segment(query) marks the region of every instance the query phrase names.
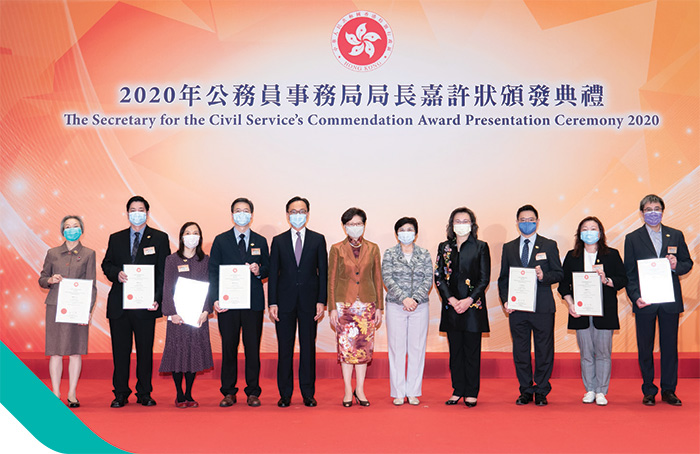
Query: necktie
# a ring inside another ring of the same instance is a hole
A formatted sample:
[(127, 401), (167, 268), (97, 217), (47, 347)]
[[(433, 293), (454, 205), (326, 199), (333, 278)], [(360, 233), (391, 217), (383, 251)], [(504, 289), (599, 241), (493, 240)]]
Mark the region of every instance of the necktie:
[(245, 237), (244, 233), (239, 235), (239, 240), (238, 245), (241, 255), (245, 260), (246, 257), (246, 248)]
[(527, 267), (529, 260), (529, 244), (530, 240), (529, 239), (525, 239), (521, 257), (521, 263), (523, 267)]
[(139, 242), (140, 232), (135, 232), (134, 235), (134, 240), (131, 253), (131, 263), (134, 263), (135, 261), (139, 246)]
[(301, 236), (300, 232), (297, 232), (297, 236), (295, 246), (295, 256), (297, 265), (299, 265), (302, 253), (302, 243)]

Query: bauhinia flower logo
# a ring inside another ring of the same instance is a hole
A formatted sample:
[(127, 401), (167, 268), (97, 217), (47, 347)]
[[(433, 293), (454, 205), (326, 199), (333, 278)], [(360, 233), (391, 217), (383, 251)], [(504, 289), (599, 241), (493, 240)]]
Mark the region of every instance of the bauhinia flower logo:
[(375, 47), (373, 43), (381, 38), (376, 32), (367, 32), (366, 27), (366, 23), (362, 23), (357, 28), (354, 34), (346, 32), (345, 34), (345, 38), (353, 47), (350, 53), (351, 56), (355, 56), (359, 55), (364, 51), (369, 57), (373, 57), (375, 52)]
[(393, 51), (394, 42), (393, 33), (387, 22), (380, 15), (367, 11), (356, 11), (345, 16), (337, 23), (333, 31), (331, 42), (334, 54), (340, 63), (347, 68), (356, 71), (372, 71), (385, 63)]

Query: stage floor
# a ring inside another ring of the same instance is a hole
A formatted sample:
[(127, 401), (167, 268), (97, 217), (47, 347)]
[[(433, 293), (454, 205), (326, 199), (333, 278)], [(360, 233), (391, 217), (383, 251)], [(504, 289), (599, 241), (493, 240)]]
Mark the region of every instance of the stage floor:
[(149, 453), (287, 452), (292, 453), (366, 452), (373, 453), (463, 452), (482, 453), (697, 453), (700, 447), (700, 379), (680, 379), (677, 392), (684, 406), (673, 407), (658, 400), (656, 407), (644, 407), (641, 402), (640, 379), (612, 379), (606, 407), (580, 403), (584, 391), (580, 379), (553, 379), (548, 407), (516, 406), (514, 402), (518, 395), (517, 381), (513, 379), (483, 379), (477, 407), (469, 408), (463, 405), (445, 406), (444, 401), (452, 394), (448, 379), (425, 379), (420, 405), (395, 407), (389, 394), (389, 381), (384, 379), (368, 379), (366, 389), (371, 407), (342, 408), (342, 380), (321, 378), (317, 383), (318, 408), (305, 408), (297, 389), (290, 408), (278, 408), (276, 382), (271, 379), (262, 379), (261, 408), (250, 408), (245, 404), (243, 391), (239, 391), (239, 403), (229, 408), (217, 407), (221, 397), (216, 378), (197, 378), (193, 394), (200, 404), (199, 408), (179, 409), (174, 406), (174, 388), (171, 382), (158, 380), (152, 395), (159, 405), (152, 407), (137, 406), (133, 394), (127, 407), (116, 409), (108, 408), (112, 397), (110, 379), (81, 379), (78, 394), (82, 406), (73, 411), (89, 428), (112, 445), (130, 452)]

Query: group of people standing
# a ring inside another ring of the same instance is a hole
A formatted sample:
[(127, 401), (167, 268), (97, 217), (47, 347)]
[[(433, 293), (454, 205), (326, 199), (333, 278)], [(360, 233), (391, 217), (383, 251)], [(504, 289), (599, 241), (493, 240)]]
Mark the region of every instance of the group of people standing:
[[(176, 390), (175, 406), (182, 408), (199, 406), (191, 393), (197, 372), (213, 368), (208, 323), (209, 316), (216, 312), (222, 345), (220, 407), (229, 407), (237, 403), (238, 347), (242, 336), (245, 356), (246, 405), (260, 407), (260, 345), (265, 304), (263, 281), (268, 281), (267, 313), (275, 325), (278, 344), (278, 407), (290, 407), (294, 387), (293, 360), (297, 327), (299, 340), (299, 386), (305, 407), (315, 407), (316, 326), (327, 310), (335, 332), (344, 385), (343, 406), (370, 406), (364, 387), (367, 366), (372, 360), (375, 332), (386, 312), (391, 394), (394, 405), (419, 405), (429, 322), (428, 297), (434, 279), (441, 303), (440, 331), (447, 333), (452, 392), (445, 404), (476, 407), (479, 390), (482, 333), (490, 331), (485, 294), (491, 278), (491, 259), (488, 243), (478, 239), (478, 223), (473, 211), (463, 206), (452, 211), (447, 222), (446, 241), (439, 244), (434, 266), (429, 252), (416, 244), (418, 221), (404, 216), (393, 225), (398, 243), (381, 254), (377, 245), (364, 238), (367, 215), (361, 208), (348, 208), (340, 218), (347, 238), (328, 249), (324, 236), (307, 228), (311, 203), (306, 198), (294, 197), (285, 206), (290, 229), (274, 237), (270, 249), (266, 239), (250, 229), (255, 211), (251, 200), (239, 197), (231, 205), (233, 227), (214, 238), (210, 255), (204, 254), (202, 229), (196, 222), (186, 222), (179, 231), (177, 252), (171, 253), (167, 234), (147, 225), (150, 206), (142, 196), (133, 196), (126, 204), (130, 227), (111, 235), (101, 268), (112, 285), (107, 301), (114, 367), (112, 408), (128, 404), (132, 338), (136, 348), (136, 402), (149, 407), (157, 404), (151, 396), (155, 320), (162, 315), (168, 318), (165, 345), (159, 371), (172, 374)], [(547, 405), (554, 355), (555, 302), (552, 287), (555, 283), (569, 310), (568, 328), (576, 330), (585, 394), (582, 402), (605, 405), (610, 377), (613, 330), (618, 329), (617, 292), (626, 287), (635, 314), (639, 363), (643, 379), (643, 404), (654, 405), (658, 389), (654, 383), (653, 350), (657, 318), (659, 326), (662, 400), (674, 405), (682, 405), (675, 393), (678, 373), (677, 343), (679, 319), (683, 306), (679, 277), (689, 272), (693, 264), (682, 232), (660, 224), (665, 206), (660, 196), (647, 195), (638, 206), (645, 225), (626, 236), (624, 263), (618, 251), (607, 245), (603, 224), (597, 217), (587, 216), (578, 225), (573, 249), (567, 253), (562, 267), (557, 243), (538, 234), (539, 216), (532, 204), (519, 208), (515, 216), (519, 237), (503, 245), (498, 286), (499, 297), (509, 320), (519, 392), (516, 404)], [(87, 353), (88, 325), (55, 323), (57, 291), (62, 278), (96, 278), (95, 252), (79, 243), (84, 227), (81, 218), (70, 215), (62, 220), (63, 245), (49, 250), (38, 283), (49, 290), (46, 302), (46, 349), (54, 393), (59, 397), (63, 355), (70, 356), (68, 406), (79, 407), (76, 391), (81, 355)], [(675, 300), (662, 304), (648, 304), (641, 298), (637, 260), (666, 257), (671, 265)], [(149, 309), (123, 310), (124, 264), (155, 265), (155, 300)], [(247, 265), (251, 272), (250, 309), (224, 309), (219, 303), (220, 265)], [(209, 282), (209, 291), (196, 327), (185, 323), (174, 307), (175, 286), (179, 277)], [(597, 272), (603, 287), (603, 316), (579, 316), (573, 298), (572, 272)], [(534, 268), (537, 277), (536, 308), (533, 313), (508, 308), (510, 267)], [(534, 372), (530, 351), (534, 339)]]

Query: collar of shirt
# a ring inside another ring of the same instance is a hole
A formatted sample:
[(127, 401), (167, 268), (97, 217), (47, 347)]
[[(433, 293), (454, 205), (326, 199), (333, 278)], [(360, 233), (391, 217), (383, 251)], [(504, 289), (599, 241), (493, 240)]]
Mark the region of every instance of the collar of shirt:
[[(137, 232), (130, 226), (129, 231), (130, 229), (130, 250), (133, 250), (134, 241), (135, 239), (135, 235)], [(138, 230), (139, 236), (139, 245), (143, 240), (143, 236), (146, 227), (144, 225), (144, 228), (139, 231)]]
[(531, 258), (534, 249), (534, 245), (537, 237), (537, 233), (534, 233), (531, 237), (527, 238), (521, 235), (520, 237), (519, 256), (523, 256), (522, 255), (523, 248), (525, 243), (524, 242), (525, 239), (529, 239), (531, 241), (528, 243), (529, 249), (529, 257), (527, 258)]
[[(290, 229), (291, 235), (292, 246), (294, 251), (296, 252), (296, 248), (297, 230), (293, 229)], [(299, 232), (301, 237), (302, 246), (302, 248), (305, 241), (306, 226), (302, 228), (302, 229), (297, 232)]]
[(63, 254), (70, 253), (75, 254), (79, 254), (82, 249), (82, 244), (78, 241), (77, 245), (71, 250), (68, 249), (66, 240), (64, 241), (61, 247), (61, 251), (59, 251)]
[(239, 231), (235, 226), (234, 229), (235, 238), (237, 245), (240, 240), (240, 235), (243, 233), (246, 246), (246, 248), (248, 248), (250, 244), (250, 234), (251, 230), (249, 228), (244, 232)]
[(658, 232), (655, 231), (646, 224), (645, 225), (646, 229), (648, 233), (658, 256), (659, 256), (661, 250), (662, 244), (662, 228), (661, 226)]

